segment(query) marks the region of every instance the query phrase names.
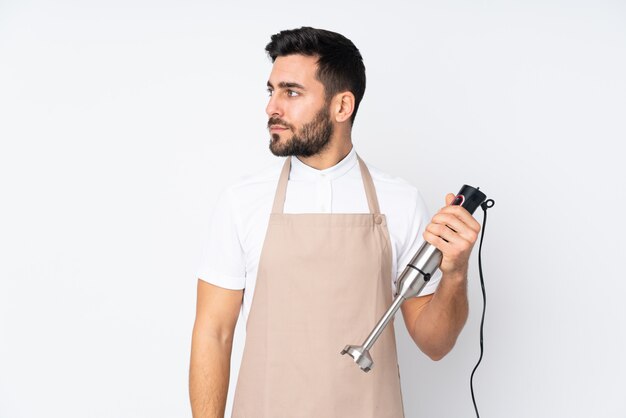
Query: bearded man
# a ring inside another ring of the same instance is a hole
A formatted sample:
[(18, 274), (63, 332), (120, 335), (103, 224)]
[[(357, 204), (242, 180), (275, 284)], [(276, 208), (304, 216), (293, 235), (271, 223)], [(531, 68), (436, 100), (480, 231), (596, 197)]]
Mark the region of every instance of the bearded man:
[(467, 262), (481, 225), (461, 206), (449, 206), (455, 195), (446, 195), (446, 204), (431, 221), (417, 188), (364, 163), (353, 148), (351, 131), (365, 88), (365, 69), (360, 52), (347, 37), (328, 31), (306, 27), (273, 34), (266, 50), (273, 63), (267, 86), (269, 95), (267, 111), (271, 153), (285, 158), (280, 164), (237, 182), (221, 195), (213, 217), (210, 238), (198, 276), (197, 311), (193, 334), (190, 371), (190, 398), (194, 417), (224, 417), (234, 328), (241, 309), (246, 326), (246, 341), (234, 399), (232, 418), (329, 418), (333, 417), (404, 418), (393, 326), (389, 324), (371, 351), (377, 365), (366, 374), (339, 353), (345, 342), (361, 340), (390, 305), (398, 271), (406, 266), (424, 239), (443, 252), (441, 267), (419, 296), (403, 303), (402, 312), (408, 330), (419, 349), (436, 361), (450, 352), (467, 318)]

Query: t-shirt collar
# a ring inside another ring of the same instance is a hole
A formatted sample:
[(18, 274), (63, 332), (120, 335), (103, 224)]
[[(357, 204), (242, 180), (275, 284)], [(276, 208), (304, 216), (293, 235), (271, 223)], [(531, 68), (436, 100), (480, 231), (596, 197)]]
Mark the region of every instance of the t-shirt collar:
[(292, 157), (291, 162), (291, 170), (289, 178), (290, 180), (299, 181), (313, 181), (321, 178), (331, 180), (336, 179), (344, 175), (357, 164), (357, 154), (353, 146), (348, 155), (335, 165), (326, 169), (320, 170), (316, 169), (305, 164), (296, 157)]

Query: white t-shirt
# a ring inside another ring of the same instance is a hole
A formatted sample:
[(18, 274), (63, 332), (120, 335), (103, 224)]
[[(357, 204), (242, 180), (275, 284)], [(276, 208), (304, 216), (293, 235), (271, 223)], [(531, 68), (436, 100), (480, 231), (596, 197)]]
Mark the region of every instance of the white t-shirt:
[[(244, 289), (243, 308), (244, 317), (247, 321), (254, 293), (258, 266), (275, 194), (284, 159), (260, 173), (244, 178), (229, 187), (221, 194), (213, 214), (197, 272), (197, 277), (216, 286), (229, 289)], [(370, 213), (356, 155), (354, 148), (343, 160), (331, 168), (320, 170), (309, 167), (293, 156), (286, 195), (284, 213)], [(395, 281), (417, 251), (423, 240), (422, 234), (430, 219), (422, 198), (417, 189), (402, 179), (388, 175), (367, 164), (373, 180), (382, 214), (386, 216), (392, 251), (392, 290), (395, 294)], [(442, 274), (438, 270), (420, 294), (425, 295), (434, 293)]]

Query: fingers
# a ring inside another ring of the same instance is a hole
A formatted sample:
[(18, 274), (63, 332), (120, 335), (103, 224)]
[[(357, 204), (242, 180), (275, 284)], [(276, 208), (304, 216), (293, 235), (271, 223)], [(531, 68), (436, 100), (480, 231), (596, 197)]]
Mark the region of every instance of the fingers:
[(433, 218), (430, 224), (427, 225), (424, 236), (425, 240), (427, 232), (430, 238), (429, 242), (439, 248), (439, 244), (443, 246), (442, 251), (445, 248), (457, 247), (461, 249), (473, 246), (477, 239), (481, 227), (477, 220), (463, 207), (456, 205), (452, 206), (450, 205), (456, 197), (454, 194), (448, 193), (445, 198), (447, 205), (439, 210), (439, 211)]
[(441, 208), (426, 227), (423, 236), (425, 240), (436, 247), (442, 252), (443, 256), (440, 268), (444, 274), (456, 272), (462, 272), (467, 270), (467, 264), (472, 248), (478, 237), (481, 227), (474, 217), (463, 207), (456, 205), (451, 205), (456, 196), (452, 194), (448, 194), (445, 199), (447, 206)]
[(470, 246), (474, 243), (469, 239), (465, 238), (460, 234), (444, 224), (440, 224), (431, 222), (426, 228), (425, 232), (428, 232), (435, 236), (439, 237), (449, 244), (454, 247), (465, 247)]
[[(438, 214), (449, 214), (457, 217), (460, 221), (466, 225), (471, 229), (477, 233), (480, 231), (480, 225), (472, 215), (464, 208), (458, 205), (451, 206), (450, 203), (453, 201), (455, 196), (449, 193), (446, 197), (446, 202), (449, 202), (448, 204), (439, 210)], [(450, 200), (450, 196), (454, 196), (453, 197), (452, 201)]]
[(464, 240), (458, 238), (448, 241), (440, 236), (428, 230), (426, 230), (423, 234), (424, 239), (442, 252), (444, 259), (447, 259), (453, 265), (465, 265), (471, 251), (472, 244)]
[(450, 251), (452, 246), (450, 243), (439, 236), (431, 232), (427, 228), (423, 234), (425, 241), (431, 244), (441, 251), (442, 253), (446, 253)]
[[(479, 230), (472, 229), (472, 227), (465, 224), (461, 219), (454, 215), (449, 213), (444, 213), (438, 212), (433, 218), (431, 222), (432, 223), (445, 226), (452, 232), (456, 233), (465, 240), (473, 243), (476, 239), (480, 229), (480, 225), (478, 224)], [(443, 238), (447, 239), (444, 235)], [(446, 236), (450, 236), (447, 233)]]

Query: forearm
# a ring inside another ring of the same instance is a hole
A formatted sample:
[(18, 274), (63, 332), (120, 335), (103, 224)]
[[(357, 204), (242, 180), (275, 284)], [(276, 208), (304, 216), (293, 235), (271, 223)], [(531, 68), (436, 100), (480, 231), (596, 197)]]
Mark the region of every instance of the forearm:
[(230, 365), (230, 357), (232, 346), (232, 340), (221, 340), (205, 334), (194, 332), (192, 340), (192, 344), (189, 379), (189, 389), (192, 412), (194, 418), (223, 418), (224, 414), (229, 381)]
[(467, 273), (460, 273), (455, 276), (444, 274), (435, 293), (429, 303), (425, 305), (421, 312), (414, 321), (409, 331), (413, 339), (420, 349), (433, 360), (439, 360), (452, 350), (460, 333), (466, 322), (468, 315), (467, 282)]

